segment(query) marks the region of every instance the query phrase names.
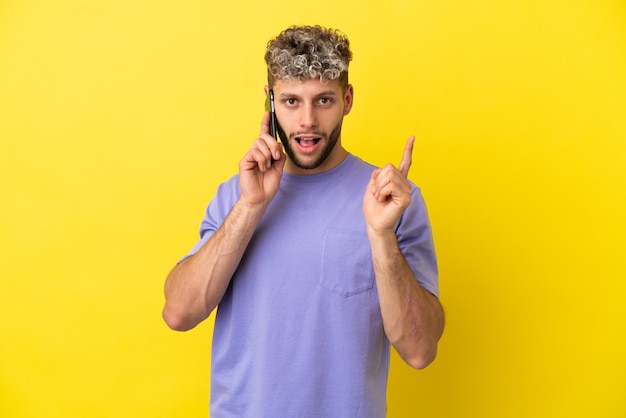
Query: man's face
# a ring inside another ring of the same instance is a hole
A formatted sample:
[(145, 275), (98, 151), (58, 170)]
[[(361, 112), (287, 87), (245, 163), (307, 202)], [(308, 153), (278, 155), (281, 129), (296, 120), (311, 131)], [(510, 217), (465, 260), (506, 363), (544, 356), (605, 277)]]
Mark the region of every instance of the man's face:
[(303, 81), (276, 81), (273, 87), (275, 99), (276, 114), (279, 126), (278, 130), (288, 158), (285, 168), (287, 172), (294, 174), (314, 174), (326, 171), (338, 165), (345, 157), (347, 153), (342, 147), (340, 138), (343, 117), (349, 113), (352, 105), (353, 91), (350, 85), (345, 93), (339, 81), (333, 80), (323, 83), (318, 79), (311, 79)]

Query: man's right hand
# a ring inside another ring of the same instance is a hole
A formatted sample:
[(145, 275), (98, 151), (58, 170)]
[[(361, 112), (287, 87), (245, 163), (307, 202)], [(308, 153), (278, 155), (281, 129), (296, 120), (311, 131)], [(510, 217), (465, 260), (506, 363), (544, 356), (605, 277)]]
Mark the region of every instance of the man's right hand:
[[(268, 205), (275, 195), (278, 189), (282, 175), (286, 157), (282, 150), (282, 146), (269, 133), (270, 114), (266, 112), (262, 120), (259, 137), (255, 141), (250, 149), (239, 163), (239, 168), (241, 192), (241, 198), (243, 202), (253, 206), (260, 205)], [(272, 158), (274, 161), (272, 165)]]

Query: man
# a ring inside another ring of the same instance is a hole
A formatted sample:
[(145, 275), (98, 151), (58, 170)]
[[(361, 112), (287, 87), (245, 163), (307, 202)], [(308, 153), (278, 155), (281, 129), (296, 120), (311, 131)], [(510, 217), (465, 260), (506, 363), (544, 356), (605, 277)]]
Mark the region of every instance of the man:
[(443, 325), (443, 313), (438, 298), (437, 268), (430, 227), (420, 191), (406, 178), (411, 162), (414, 137), (409, 138), (399, 168), (389, 164), (379, 170), (345, 151), (341, 139), (342, 120), (352, 109), (354, 92), (348, 81), (348, 65), (352, 57), (347, 38), (338, 31), (317, 27), (291, 27), (269, 43), (265, 58), (268, 66), (268, 87), (276, 96), (276, 114), (282, 146), (269, 133), (269, 112), (264, 115), (259, 136), (239, 164), (239, 174), (221, 185), (209, 206), (201, 228), (201, 238), (189, 255), (174, 268), (166, 280), (164, 318), (171, 328), (184, 331), (193, 328), (219, 306), (215, 321), (212, 356), (211, 417), (384, 417), (386, 412), (386, 390), (391, 344), (409, 365), (421, 369), (434, 360)]

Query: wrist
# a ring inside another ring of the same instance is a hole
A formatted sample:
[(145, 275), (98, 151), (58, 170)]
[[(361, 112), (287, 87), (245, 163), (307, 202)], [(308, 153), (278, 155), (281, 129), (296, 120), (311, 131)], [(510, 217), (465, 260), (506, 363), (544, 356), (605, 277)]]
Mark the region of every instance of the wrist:
[(245, 219), (249, 221), (260, 220), (270, 202), (251, 202), (241, 198), (235, 203), (232, 212), (236, 213), (238, 217)]
[(397, 242), (397, 237), (395, 233), (395, 229), (391, 228), (381, 227), (377, 227), (370, 225), (366, 225), (366, 231), (370, 241), (379, 241), (383, 243), (392, 242)]

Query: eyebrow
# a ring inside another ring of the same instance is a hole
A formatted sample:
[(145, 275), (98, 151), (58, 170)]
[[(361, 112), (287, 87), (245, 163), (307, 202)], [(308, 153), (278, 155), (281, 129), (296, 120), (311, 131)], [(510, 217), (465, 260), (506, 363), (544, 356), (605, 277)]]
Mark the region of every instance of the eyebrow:
[[(338, 96), (338, 95), (335, 91), (331, 90), (327, 90), (318, 93), (313, 96), (314, 98), (318, 98), (324, 96)], [(279, 98), (285, 98), (300, 97), (300, 95), (295, 93), (291, 93), (287, 91), (288, 92), (284, 92), (279, 95)]]

